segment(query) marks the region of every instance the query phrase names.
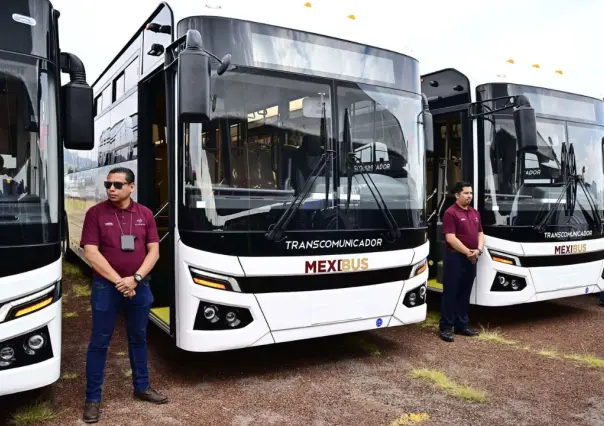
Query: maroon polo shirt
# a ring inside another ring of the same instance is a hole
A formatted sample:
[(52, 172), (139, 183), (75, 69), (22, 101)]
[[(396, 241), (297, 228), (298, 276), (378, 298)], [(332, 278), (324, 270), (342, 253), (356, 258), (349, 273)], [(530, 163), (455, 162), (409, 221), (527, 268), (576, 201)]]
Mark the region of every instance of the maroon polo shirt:
[[(478, 249), (479, 239), (479, 233), (483, 232), (480, 215), (475, 209), (470, 206), (465, 210), (456, 203), (455, 203), (447, 209), (444, 215), (442, 225), (444, 234), (453, 234), (470, 250)], [(449, 249), (454, 250), (447, 241), (446, 246)]]
[[(130, 204), (125, 210), (115, 206), (111, 201), (107, 200), (90, 208), (85, 216), (80, 246), (91, 245), (97, 246), (101, 254), (106, 258), (108, 262), (121, 277), (133, 276), (143, 263), (147, 253), (146, 244), (160, 242), (155, 220), (151, 211), (146, 207), (132, 200)], [(124, 235), (130, 235), (130, 228), (135, 238), (135, 251), (121, 251), (121, 233), (119, 224)]]

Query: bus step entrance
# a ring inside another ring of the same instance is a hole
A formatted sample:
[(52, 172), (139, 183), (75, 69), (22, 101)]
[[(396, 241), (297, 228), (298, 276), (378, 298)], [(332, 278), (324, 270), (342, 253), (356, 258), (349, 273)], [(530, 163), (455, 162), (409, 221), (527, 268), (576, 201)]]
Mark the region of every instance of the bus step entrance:
[(151, 309), (150, 318), (153, 322), (157, 324), (161, 329), (169, 334), (170, 332), (170, 307), (156, 307)]
[(439, 261), (437, 264), (437, 271), (436, 278), (428, 280), (428, 288), (431, 290), (442, 292), (443, 288), (443, 261)]

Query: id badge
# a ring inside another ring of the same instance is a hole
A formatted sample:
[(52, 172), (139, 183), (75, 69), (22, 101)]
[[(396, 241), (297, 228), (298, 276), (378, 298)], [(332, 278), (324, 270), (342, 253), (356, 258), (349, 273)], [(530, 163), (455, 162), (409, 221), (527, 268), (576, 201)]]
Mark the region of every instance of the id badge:
[(135, 236), (133, 235), (122, 235), (121, 238), (121, 247), (122, 251), (134, 251), (135, 249)]

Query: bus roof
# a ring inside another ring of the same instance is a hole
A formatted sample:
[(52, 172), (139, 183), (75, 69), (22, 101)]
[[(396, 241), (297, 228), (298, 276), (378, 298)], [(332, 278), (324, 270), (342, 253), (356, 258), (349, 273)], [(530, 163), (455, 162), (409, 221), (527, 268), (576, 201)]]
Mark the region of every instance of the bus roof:
[(247, 21), (270, 25), (307, 32), (349, 41), (406, 55), (412, 57), (412, 50), (402, 41), (400, 36), (396, 37), (384, 30), (383, 22), (371, 18), (368, 13), (372, 10), (369, 3), (366, 9), (359, 9), (359, 5), (353, 8), (344, 2), (338, 2), (321, 0), (284, 0), (280, 1), (268, 0), (217, 0), (205, 2), (193, 2), (189, 0), (171, 0), (167, 2), (175, 13), (175, 25), (186, 17), (195, 16), (221, 17)]
[(320, 1), (286, 0), (277, 2), (269, 0), (256, 0), (252, 2), (245, 0), (215, 0), (206, 2), (197, 2), (189, 0), (171, 0), (157, 3), (157, 7), (151, 14), (141, 17), (141, 26), (114, 58), (98, 76), (92, 86), (102, 81), (115, 62), (137, 38), (144, 29), (148, 21), (158, 13), (161, 8), (166, 7), (173, 13), (175, 26), (185, 18), (197, 16), (220, 17), (276, 26), (344, 40), (405, 55), (413, 58), (413, 52), (400, 38), (381, 30), (383, 23), (364, 15), (362, 10), (358, 11), (349, 10), (344, 3)]

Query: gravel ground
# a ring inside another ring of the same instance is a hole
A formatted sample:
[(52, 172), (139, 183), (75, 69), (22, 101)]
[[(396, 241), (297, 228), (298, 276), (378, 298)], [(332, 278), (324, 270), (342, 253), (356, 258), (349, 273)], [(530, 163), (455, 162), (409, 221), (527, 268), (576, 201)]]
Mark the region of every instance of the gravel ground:
[[(604, 358), (604, 344), (598, 333), (604, 312), (593, 295), (510, 308), (472, 308), (471, 321), (475, 327), (492, 331), (511, 341), (485, 341), (459, 336), (453, 344), (442, 343), (433, 327), (416, 325), (214, 354), (195, 354), (178, 350), (169, 338), (152, 325), (149, 331), (149, 360), (152, 386), (168, 394), (172, 401), (167, 405), (155, 406), (132, 399), (124, 322), (119, 324), (110, 349), (105, 380), (102, 425), (227, 425), (240, 426), (263, 425), (413, 425), (411, 415), (424, 425), (604, 425), (604, 360), (591, 360), (595, 366), (565, 356), (592, 354)], [(62, 374), (77, 374), (76, 378), (62, 378), (53, 388), (0, 398), (0, 425), (10, 424), (12, 414), (36, 398), (50, 400), (56, 417), (43, 425), (81, 424), (85, 384), (85, 354), (90, 328), (89, 298), (84, 295), (77, 297), (72, 286), (87, 283), (87, 278), (67, 273), (65, 313), (78, 312), (78, 317), (65, 318)], [(472, 402), (451, 395), (434, 384), (412, 377), (412, 370), (421, 368), (441, 370), (452, 380), (486, 393), (485, 402)], [(439, 296), (429, 293), (430, 315), (438, 316)]]

